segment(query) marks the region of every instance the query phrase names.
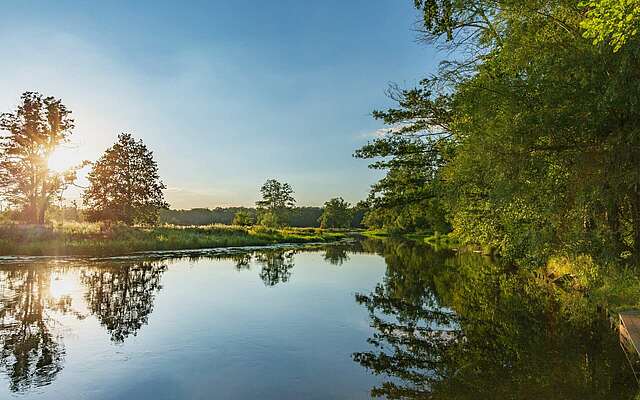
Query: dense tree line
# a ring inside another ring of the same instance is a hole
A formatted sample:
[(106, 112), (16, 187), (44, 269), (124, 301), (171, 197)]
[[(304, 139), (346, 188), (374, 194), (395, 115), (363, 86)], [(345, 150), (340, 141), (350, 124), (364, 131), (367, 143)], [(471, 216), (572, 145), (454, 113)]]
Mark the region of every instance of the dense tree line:
[(214, 209), (202, 208), (197, 208), (186, 210), (181, 210), (165, 209), (160, 211), (160, 223), (164, 223), (178, 225), (199, 225), (222, 224), (232, 224), (236, 213), (247, 213), (254, 221), (256, 217), (256, 210), (251, 208), (241, 207), (219, 207)]
[[(224, 225), (245, 225), (245, 226), (257, 224), (258, 218), (258, 209), (254, 208), (240, 207), (219, 207), (214, 209), (200, 208), (185, 210), (161, 209), (159, 213), (159, 223), (163, 224), (180, 225), (186, 226), (197, 225), (226, 224)], [(324, 213), (325, 207), (304, 206), (291, 208), (287, 214), (284, 223), (286, 226), (295, 227), (321, 227), (321, 219)], [(362, 228), (361, 224), (363, 216), (363, 210), (357, 207), (353, 207), (348, 210), (350, 217), (348, 223), (340, 226), (326, 226), (329, 227), (345, 227)], [(242, 215), (242, 220), (236, 220), (237, 215)], [(72, 210), (68, 211), (69, 216)]]
[[(505, 257), (526, 264), (538, 264), (554, 253), (587, 253), (599, 257), (640, 258), (640, 54), (637, 7), (626, 7), (626, 0), (606, 0), (581, 3), (573, 1), (415, 1), (421, 16), (420, 39), (447, 50), (450, 58), (442, 62), (437, 73), (422, 80), (418, 86), (411, 88), (391, 87), (390, 92), (398, 107), (373, 113), (375, 117), (390, 125), (389, 133), (358, 150), (355, 156), (375, 159), (372, 167), (387, 170), (387, 176), (373, 187), (369, 202), (374, 209), (365, 217), (368, 224), (404, 230), (451, 231), (461, 241), (489, 245)], [(612, 13), (625, 24), (612, 24), (600, 16)]]

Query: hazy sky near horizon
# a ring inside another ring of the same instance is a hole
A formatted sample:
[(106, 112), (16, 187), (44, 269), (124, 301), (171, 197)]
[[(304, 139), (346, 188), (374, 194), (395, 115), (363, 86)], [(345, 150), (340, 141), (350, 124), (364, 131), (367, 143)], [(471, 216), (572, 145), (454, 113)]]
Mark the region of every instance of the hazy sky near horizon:
[(352, 158), (353, 151), (373, 138), (382, 125), (370, 117), (371, 110), (391, 105), (384, 92), (391, 81), (409, 87), (436, 68), (438, 56), (435, 50), (416, 42), (414, 23), (418, 16), (409, 0), (259, 1), (255, 0), (197, 1), (20, 1), (3, 2), (0, 36), (3, 52), (0, 67), (0, 112), (14, 110), (22, 91), (37, 91), (60, 98), (72, 111), (77, 124), (71, 144), (59, 153), (53, 163), (63, 168), (85, 159), (94, 160), (114, 142), (119, 132), (129, 132), (142, 139), (154, 153), (167, 188), (166, 198), (174, 208), (211, 207), (229, 205), (251, 205), (257, 200), (259, 186), (269, 177), (292, 183), (299, 205), (320, 205), (330, 197), (341, 196), (352, 203), (364, 198), (380, 174), (367, 168), (368, 161)]

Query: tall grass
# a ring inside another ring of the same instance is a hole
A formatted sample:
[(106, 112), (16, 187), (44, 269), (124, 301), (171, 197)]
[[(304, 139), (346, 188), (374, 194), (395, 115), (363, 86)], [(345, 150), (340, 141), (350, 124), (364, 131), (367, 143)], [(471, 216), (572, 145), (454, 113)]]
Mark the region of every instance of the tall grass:
[(107, 228), (99, 224), (77, 223), (68, 223), (62, 226), (58, 225), (49, 226), (9, 225), (0, 226), (0, 256), (21, 255), (37, 256), (52, 255), (69, 255), (92, 256), (124, 255), (144, 251), (199, 249), (208, 248), (265, 245), (280, 243), (300, 243), (333, 241), (344, 237), (344, 233), (326, 231), (318, 229), (273, 229), (261, 227), (248, 228), (236, 226), (217, 225), (193, 227), (162, 226), (158, 227), (139, 227), (115, 226)]

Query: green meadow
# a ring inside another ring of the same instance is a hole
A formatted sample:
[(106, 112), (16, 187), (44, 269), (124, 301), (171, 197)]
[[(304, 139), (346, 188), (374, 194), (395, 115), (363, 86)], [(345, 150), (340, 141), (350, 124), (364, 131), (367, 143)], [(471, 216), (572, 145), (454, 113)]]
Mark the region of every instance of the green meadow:
[(197, 249), (244, 246), (264, 246), (281, 243), (311, 243), (336, 241), (347, 237), (344, 232), (313, 228), (268, 228), (260, 226), (248, 227), (217, 225), (191, 227), (163, 226), (150, 227), (117, 225), (109, 228), (97, 223), (67, 223), (63, 225), (38, 226), (10, 224), (0, 227), (0, 256), (112, 256), (132, 254), (136, 252)]

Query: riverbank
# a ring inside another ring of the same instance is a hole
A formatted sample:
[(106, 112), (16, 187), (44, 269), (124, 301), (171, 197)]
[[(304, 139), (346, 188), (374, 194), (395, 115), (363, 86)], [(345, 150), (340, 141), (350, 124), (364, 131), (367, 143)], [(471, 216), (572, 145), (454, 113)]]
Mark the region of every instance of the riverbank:
[(274, 229), (259, 226), (253, 227), (245, 227), (220, 225), (189, 227), (166, 226), (158, 227), (138, 227), (116, 226), (106, 229), (99, 224), (79, 223), (69, 223), (64, 225), (42, 226), (6, 225), (0, 227), (0, 256), (114, 256), (125, 255), (143, 251), (185, 250), (211, 248), (247, 246), (263, 246), (281, 243), (307, 243), (336, 241), (346, 237), (346, 233), (310, 228), (296, 228)]
[(441, 234), (437, 233), (433, 234), (407, 233), (390, 233), (383, 229), (376, 229), (374, 230), (369, 230), (361, 232), (362, 235), (367, 237), (380, 239), (387, 238), (400, 238), (428, 244), (436, 250), (458, 250), (461, 244), (453, 237), (449, 234)]

